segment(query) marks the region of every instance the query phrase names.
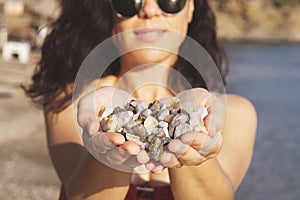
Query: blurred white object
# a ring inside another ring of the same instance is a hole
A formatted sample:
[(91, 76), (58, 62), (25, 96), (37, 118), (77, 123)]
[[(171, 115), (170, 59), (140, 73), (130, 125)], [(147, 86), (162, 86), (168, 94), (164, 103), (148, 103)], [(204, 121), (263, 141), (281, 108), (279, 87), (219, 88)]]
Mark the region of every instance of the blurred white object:
[(17, 41), (7, 41), (3, 46), (2, 56), (5, 61), (8, 61), (13, 59), (14, 57), (15, 54), (20, 63), (26, 63), (29, 59), (30, 49), (31, 51), (31, 46), (29, 42)]
[(4, 4), (4, 12), (6, 15), (15, 16), (19, 16), (23, 15), (25, 10), (25, 6), (23, 2), (19, 1), (8, 0), (10, 1), (5, 1)]
[(5, 42), (6, 44), (8, 36), (7, 30), (7, 28), (5, 24), (5, 23), (0, 22), (0, 49), (2, 49)]

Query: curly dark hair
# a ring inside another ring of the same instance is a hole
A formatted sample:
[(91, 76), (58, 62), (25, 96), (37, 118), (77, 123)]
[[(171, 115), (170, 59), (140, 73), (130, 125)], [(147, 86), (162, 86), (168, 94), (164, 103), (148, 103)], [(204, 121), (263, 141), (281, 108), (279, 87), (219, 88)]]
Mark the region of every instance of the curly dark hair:
[[(28, 88), (23, 87), (27, 95), (36, 103), (43, 106), (47, 110), (54, 112), (59, 112), (71, 103), (72, 97), (72, 86), (74, 82), (80, 66), (87, 54), (100, 43), (111, 36), (113, 25), (113, 13), (110, 5), (109, 0), (61, 0), (61, 14), (51, 25), (51, 31), (47, 36), (42, 47), (41, 58), (32, 77), (32, 83)], [(216, 35), (216, 29), (215, 16), (208, 3), (207, 0), (194, 0), (195, 6), (193, 21), (189, 24), (188, 35), (189, 36), (203, 46), (217, 65), (221, 75), (224, 81), (227, 71), (227, 64), (225, 55), (218, 43)], [(174, 68), (184, 75), (193, 87), (206, 87), (204, 80), (195, 72), (188, 62), (178, 59), (177, 63), (175, 63)], [(118, 67), (112, 67), (106, 70), (104, 76), (111, 74), (118, 74)]]

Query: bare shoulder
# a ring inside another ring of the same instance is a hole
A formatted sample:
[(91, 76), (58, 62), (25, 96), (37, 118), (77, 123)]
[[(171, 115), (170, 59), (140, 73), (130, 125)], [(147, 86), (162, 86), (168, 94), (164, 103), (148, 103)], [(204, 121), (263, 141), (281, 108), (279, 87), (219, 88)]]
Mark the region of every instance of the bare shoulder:
[[(233, 131), (228, 131), (230, 130), (234, 130), (233, 127), (238, 130), (242, 131), (244, 134), (239, 135), (239, 137), (252, 137), (253, 134), (256, 134), (257, 120), (257, 115), (256, 110), (254, 106), (251, 101), (244, 97), (236, 95), (230, 94), (226, 96), (226, 108), (227, 112), (225, 124), (224, 128), (225, 134), (231, 135), (235, 136)], [(250, 134), (252, 135), (247, 135)]]
[(226, 118), (223, 130), (223, 145), (220, 154), (218, 155), (218, 159), (220, 163), (224, 170), (231, 179), (235, 189), (237, 189), (244, 177), (246, 173), (251, 162), (253, 153), (256, 133), (257, 121), (257, 117), (255, 108), (251, 102), (247, 99), (243, 97), (236, 95), (228, 94), (226, 97), (226, 105), (227, 111)]
[(230, 124), (233, 123), (237, 124), (237, 120), (241, 122), (247, 122), (248, 126), (254, 126), (256, 129), (256, 120), (257, 122), (256, 116), (257, 116), (255, 107), (254, 106), (251, 101), (244, 97), (237, 95), (232, 94), (228, 94), (227, 96), (226, 94), (226, 105), (227, 117), (226, 124)]
[[(235, 114), (242, 115), (248, 115), (248, 117), (256, 117), (256, 111), (253, 104), (249, 100), (244, 97), (232, 94), (228, 94), (227, 96), (226, 94), (226, 105), (228, 114), (230, 114), (237, 115)], [(233, 115), (232, 117), (234, 117)]]

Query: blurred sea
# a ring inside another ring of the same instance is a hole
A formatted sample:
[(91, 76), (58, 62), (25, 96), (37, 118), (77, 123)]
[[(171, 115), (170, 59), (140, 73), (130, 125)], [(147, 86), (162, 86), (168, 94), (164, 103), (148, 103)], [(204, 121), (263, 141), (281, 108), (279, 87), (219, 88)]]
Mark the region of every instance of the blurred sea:
[(224, 45), (230, 64), (230, 70), (228, 78), (228, 85), (227, 92), (239, 94), (251, 100), (256, 108), (258, 115), (258, 129), (253, 160), (246, 177), (239, 189), (236, 195), (236, 200), (297, 200), (300, 196), (300, 150), (299, 146), (300, 142), (300, 45), (284, 44), (247, 44), (236, 43)]

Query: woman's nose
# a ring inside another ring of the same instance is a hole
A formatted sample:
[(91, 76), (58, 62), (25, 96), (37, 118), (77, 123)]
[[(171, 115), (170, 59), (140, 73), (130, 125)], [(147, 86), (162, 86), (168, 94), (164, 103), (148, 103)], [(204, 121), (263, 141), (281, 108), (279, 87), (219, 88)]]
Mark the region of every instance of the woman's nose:
[(144, 0), (144, 2), (143, 6), (138, 15), (140, 16), (138, 17), (145, 18), (150, 18), (161, 15), (162, 13), (162, 12), (156, 0)]

